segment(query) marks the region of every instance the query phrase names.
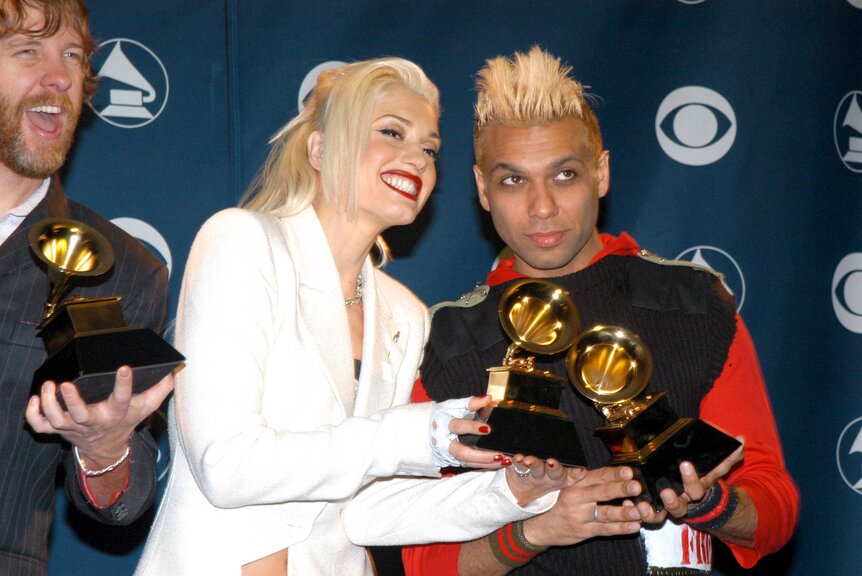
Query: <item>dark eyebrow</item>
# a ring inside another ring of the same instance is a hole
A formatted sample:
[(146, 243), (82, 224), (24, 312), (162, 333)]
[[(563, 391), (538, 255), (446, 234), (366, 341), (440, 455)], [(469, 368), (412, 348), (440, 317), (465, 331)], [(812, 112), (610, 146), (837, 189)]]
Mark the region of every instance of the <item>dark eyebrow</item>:
[(567, 164), (571, 162), (583, 162), (578, 156), (574, 155), (569, 155), (559, 159), (552, 164), (552, 168), (556, 169), (561, 168)]
[(497, 162), (491, 166), (490, 173), (499, 170), (503, 170), (509, 172), (514, 172), (516, 173), (521, 171), (517, 166), (504, 162)]
[[(399, 116), (395, 114), (385, 114), (376, 119), (379, 120), (386, 118), (392, 118), (397, 120), (409, 127), (413, 127), (413, 122), (406, 118)], [(433, 132), (427, 137), (436, 140), (441, 140), (440, 136), (437, 132)]]

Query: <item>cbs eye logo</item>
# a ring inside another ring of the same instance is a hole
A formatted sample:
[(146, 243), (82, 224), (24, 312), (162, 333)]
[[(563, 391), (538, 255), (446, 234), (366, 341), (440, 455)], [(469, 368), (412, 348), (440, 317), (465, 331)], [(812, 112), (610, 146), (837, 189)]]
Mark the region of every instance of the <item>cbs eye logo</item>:
[(655, 124), (656, 136), (661, 147), (667, 155), (677, 162), (692, 166), (702, 166), (716, 162), (728, 152), (734, 143), (737, 131), (737, 123), (734, 110), (725, 98), (715, 91), (699, 86), (686, 86), (675, 90), (666, 96), (658, 108)]
[(346, 63), (342, 61), (333, 60), (324, 62), (314, 67), (307, 73), (302, 82), (299, 89), (297, 105), (300, 112), (305, 109), (305, 101), (308, 96), (315, 86), (319, 75), (324, 71), (345, 65)]
[(832, 296), (833, 308), (837, 318), (846, 329), (856, 333), (862, 333), (862, 253), (852, 253), (844, 257), (839, 263), (833, 275), (832, 288)]
[(117, 217), (110, 221), (122, 229), (127, 233), (142, 242), (159, 256), (167, 267), (169, 278), (172, 271), (172, 254), (169, 246), (166, 240), (158, 230), (150, 224), (139, 219), (128, 217)]

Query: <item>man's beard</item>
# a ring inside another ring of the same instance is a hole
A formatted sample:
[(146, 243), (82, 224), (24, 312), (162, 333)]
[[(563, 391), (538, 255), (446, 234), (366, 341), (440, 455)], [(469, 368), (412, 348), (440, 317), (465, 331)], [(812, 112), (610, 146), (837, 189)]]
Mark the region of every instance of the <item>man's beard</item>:
[(27, 110), (36, 106), (56, 103), (56, 97), (49, 101), (44, 97), (35, 97), (23, 100), (14, 108), (8, 97), (0, 94), (0, 162), (17, 174), (30, 178), (45, 178), (54, 174), (63, 164), (72, 142), (80, 111), (74, 110), (69, 99), (64, 95), (62, 104), (66, 111), (62, 133), (57, 139), (49, 142), (37, 142), (28, 147), (22, 126), (22, 121)]

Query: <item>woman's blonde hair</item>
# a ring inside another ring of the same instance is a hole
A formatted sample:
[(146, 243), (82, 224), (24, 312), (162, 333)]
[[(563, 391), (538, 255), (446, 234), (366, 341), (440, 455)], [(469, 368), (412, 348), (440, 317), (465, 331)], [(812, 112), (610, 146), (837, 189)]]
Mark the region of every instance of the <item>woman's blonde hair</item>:
[[(240, 203), (243, 207), (280, 216), (295, 214), (307, 207), (321, 194), (325, 201), (345, 206), (350, 217), (356, 216), (356, 176), (358, 163), (367, 148), (373, 109), (377, 101), (394, 89), (401, 87), (420, 94), (439, 115), (439, 91), (419, 66), (405, 59), (388, 57), (353, 63), (321, 72), (303, 110), (279, 131), (271, 141), (273, 145), (263, 166)], [(308, 160), (307, 140), (315, 130), (323, 134), (323, 150), (319, 175)]]
[(598, 122), (588, 102), (582, 85), (570, 76), (571, 67), (562, 65), (560, 60), (535, 45), (527, 54), (517, 52), (510, 58), (501, 56), (488, 60), (477, 76), (478, 95), (474, 111), (474, 153), (477, 163), (481, 165), (483, 153), (483, 137), (489, 127), (498, 124), (519, 127), (548, 124), (555, 121), (571, 117), (581, 120), (586, 128), (586, 145), (597, 161), (602, 151), (602, 140)]

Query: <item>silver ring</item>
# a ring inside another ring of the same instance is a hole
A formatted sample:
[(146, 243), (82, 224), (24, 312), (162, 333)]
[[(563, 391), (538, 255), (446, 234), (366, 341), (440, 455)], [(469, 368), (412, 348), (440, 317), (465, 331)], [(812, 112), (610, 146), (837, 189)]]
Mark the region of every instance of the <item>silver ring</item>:
[(531, 468), (527, 467), (526, 469), (520, 469), (517, 464), (513, 464), (513, 471), (520, 477), (526, 477), (530, 475), (531, 473)]
[(598, 504), (596, 503), (592, 511), (592, 518), (594, 522), (600, 522), (598, 515)]

